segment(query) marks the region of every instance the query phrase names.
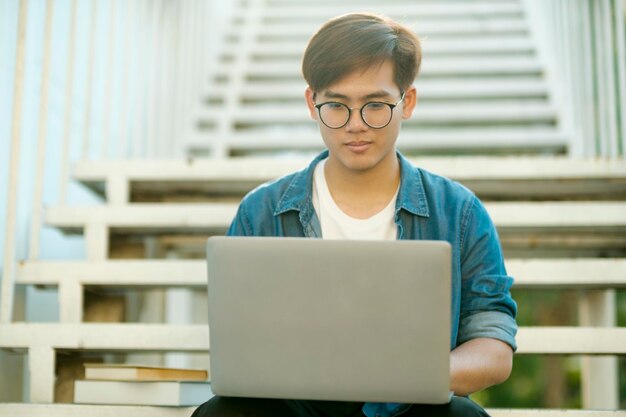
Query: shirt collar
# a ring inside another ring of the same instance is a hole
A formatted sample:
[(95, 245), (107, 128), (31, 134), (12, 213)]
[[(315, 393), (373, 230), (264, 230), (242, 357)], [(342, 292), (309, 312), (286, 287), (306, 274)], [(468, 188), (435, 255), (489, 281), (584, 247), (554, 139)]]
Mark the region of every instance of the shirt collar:
[(415, 215), (425, 217), (429, 217), (429, 211), (427, 198), (422, 180), (422, 174), (419, 168), (416, 167), (409, 161), (397, 150), (397, 154), (401, 169), (401, 183), (396, 204), (396, 212), (403, 209)]
[(274, 217), (280, 215), (288, 211), (292, 210), (301, 211), (301, 217), (310, 218), (314, 210), (312, 202), (312, 191), (313, 177), (315, 166), (322, 160), (328, 157), (329, 152), (326, 150), (320, 154), (310, 163), (308, 167), (295, 173), (288, 187), (281, 197), (274, 213)]
[[(312, 215), (314, 211), (311, 199), (312, 197), (312, 191), (313, 175), (315, 167), (320, 161), (328, 157), (329, 152), (326, 150), (320, 154), (303, 170), (295, 173), (287, 189), (281, 197), (274, 213), (275, 217), (291, 210), (295, 210), (301, 212), (301, 219), (306, 222)], [(420, 170), (412, 165), (398, 150), (397, 155), (400, 163), (401, 171), (401, 183), (396, 204), (396, 212), (403, 209), (415, 215), (429, 217), (429, 211)]]

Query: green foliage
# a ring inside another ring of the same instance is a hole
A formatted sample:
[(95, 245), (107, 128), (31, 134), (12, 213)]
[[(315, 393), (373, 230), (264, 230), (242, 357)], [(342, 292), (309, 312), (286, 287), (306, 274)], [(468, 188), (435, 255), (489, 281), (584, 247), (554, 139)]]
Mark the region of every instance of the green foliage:
[[(505, 383), (477, 393), (472, 396), (474, 400), (486, 407), (505, 408), (581, 408), (580, 389), (580, 367), (578, 358), (553, 357), (549, 358), (544, 356), (528, 355), (518, 355), (515, 359), (512, 375)], [(550, 360), (553, 364), (547, 364)], [(554, 395), (548, 395), (552, 391)], [(555, 393), (557, 398), (553, 398)]]
[[(621, 409), (626, 409), (626, 358), (622, 356), (619, 360), (619, 393), (620, 405), (619, 405)], [(626, 291), (617, 291), (617, 325), (621, 327), (626, 327)]]
[[(515, 355), (513, 371), (510, 378), (505, 383), (474, 394), (471, 398), (486, 407), (506, 408), (581, 408), (580, 358), (568, 356), (524, 355)], [(513, 295), (518, 304), (518, 325), (523, 326), (574, 326), (578, 324), (577, 316), (578, 312), (577, 307), (579, 295), (576, 291), (538, 290), (517, 290)], [(626, 358), (620, 358), (619, 363), (621, 409), (626, 407)], [(618, 326), (626, 326), (626, 291), (617, 291)]]

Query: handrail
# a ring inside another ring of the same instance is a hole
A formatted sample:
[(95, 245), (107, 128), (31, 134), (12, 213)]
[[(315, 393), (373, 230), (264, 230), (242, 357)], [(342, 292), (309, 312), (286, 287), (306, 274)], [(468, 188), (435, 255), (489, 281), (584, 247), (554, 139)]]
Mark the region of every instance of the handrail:
[[(6, 197), (7, 208), (0, 302), (0, 324), (13, 320), (15, 263), (28, 234), (18, 221), (18, 195), (31, 207), (28, 258), (40, 258), (42, 208), (44, 204), (44, 189), (53, 188), (60, 203), (65, 204), (73, 198), (69, 187), (69, 164), (78, 158), (129, 158), (182, 156), (184, 144), (178, 140), (194, 128), (187, 114), (199, 104), (198, 91), (202, 91), (210, 64), (207, 44), (214, 28), (208, 22), (217, 1), (191, 0), (143, 0), (102, 2), (98, 0), (60, 4), (51, 0), (34, 4), (24, 0), (12, 0), (19, 6), (9, 168)], [(564, 107), (563, 128), (572, 130), (571, 155), (624, 158), (626, 151), (626, 61), (623, 4), (622, 0), (525, 0), (536, 18), (528, 19), (544, 37), (553, 82), (560, 87), (559, 105)], [(42, 78), (27, 76), (26, 30), (38, 30), (29, 21), (28, 9), (39, 11), (46, 4), (46, 24), (43, 38), (28, 44), (37, 53), (43, 52)], [(256, 32), (250, 29), (259, 24), (262, 1), (250, 0), (244, 17), (249, 23), (239, 35), (241, 48), (232, 53), (235, 63), (247, 61), (246, 49), (254, 46)], [(37, 141), (25, 135), (26, 91), (33, 79), (41, 84)], [(244, 67), (235, 65), (230, 78), (231, 95), (225, 98), (224, 107), (235, 108), (237, 94), (245, 89)], [(586, 299), (591, 309), (614, 311), (614, 293), (599, 293), (598, 300)], [(24, 146), (34, 147), (37, 157), (27, 166), (19, 166)], [(67, 44), (67, 54), (51, 54), (53, 35), (62, 33), (60, 44)], [(47, 177), (47, 169), (56, 163), (60, 171), (58, 187), (50, 187), (55, 177)], [(226, 143), (220, 143), (222, 137), (214, 141), (213, 156), (227, 156)], [(18, 175), (24, 171), (35, 172), (33, 186)], [(49, 119), (58, 114), (61, 127), (52, 132)], [(53, 19), (59, 11), (69, 16), (69, 25)], [(53, 160), (45, 151), (50, 147), (60, 150)], [(60, 68), (65, 79), (60, 82), (53, 77)], [(227, 134), (230, 119), (219, 120)], [(607, 320), (593, 320), (594, 324), (604, 325)], [(52, 57), (63, 57), (60, 66)], [(99, 41), (101, 33), (106, 33), (103, 43)], [(86, 45), (78, 41), (83, 37), (88, 39)], [(49, 109), (55, 102), (60, 109)], [(91, 22), (88, 26), (79, 23), (84, 20)]]
[[(50, 0), (33, 4), (27, 0), (12, 0), (2, 6), (14, 10), (19, 21), (16, 45), (2, 43), (1, 48), (15, 48), (15, 74), (11, 122), (9, 174), (6, 191), (6, 224), (2, 224), (4, 244), (2, 271), (0, 321), (7, 322), (12, 320), (14, 264), (18, 257), (39, 258), (42, 242), (41, 208), (48, 203), (65, 204), (78, 197), (70, 187), (69, 164), (77, 159), (108, 158), (122, 159), (182, 155), (179, 132), (190, 131), (190, 109), (198, 104), (208, 66), (213, 64), (207, 57), (207, 36), (215, 29), (206, 23), (220, 2), (207, 2), (202, 0), (109, 2), (91, 1), (63, 4)], [(43, 56), (40, 76), (34, 77), (26, 70), (31, 56)], [(30, 208), (28, 227), (18, 218), (18, 205), (24, 203)], [(36, 83), (41, 83), (36, 109), (26, 95)], [(34, 136), (26, 126), (34, 124), (24, 116), (39, 113)], [(46, 17), (45, 29), (31, 23), (43, 12)], [(20, 154), (25, 151), (36, 156), (26, 161)], [(20, 178), (19, 173), (33, 172), (32, 176)], [(32, 32), (38, 40), (25, 42)], [(131, 67), (123, 66), (126, 55)], [(121, 145), (129, 136), (133, 140)]]
[[(549, 63), (553, 84), (557, 89), (557, 96), (560, 100), (565, 128), (571, 132), (570, 155), (576, 156), (612, 158), (624, 158), (626, 154), (626, 95), (624, 91), (626, 81), (624, 39), (624, 5), (622, 0), (526, 0), (527, 9), (539, 45), (544, 45), (543, 58)], [(582, 395), (584, 408), (617, 408), (619, 404), (618, 391), (617, 358), (613, 357), (585, 358), (582, 363)], [(615, 291), (607, 290), (582, 295), (579, 303), (580, 321), (588, 325), (603, 326), (615, 326)]]
[(4, 264), (2, 279), (2, 287), (0, 309), (0, 323), (7, 323), (11, 321), (13, 312), (14, 278), (15, 264), (15, 248), (17, 221), (16, 217), (17, 207), (17, 199), (19, 183), (19, 167), (21, 136), (21, 125), (23, 105), (24, 79), (26, 36), (28, 13), (28, 4), (27, 0), (20, 1), (15, 71), (15, 84), (13, 100), (13, 113), (11, 143), (11, 152), (7, 192), (7, 207)]
[(41, 226), (40, 221), (42, 214), (42, 202), (43, 186), (45, 170), (45, 153), (47, 141), (47, 123), (50, 79), (50, 69), (52, 26), (54, 7), (54, 1), (48, 1), (46, 6), (46, 16), (44, 45), (44, 61), (42, 73), (42, 84), (38, 128), (39, 126), (39, 134), (37, 150), (37, 161), (34, 191), (33, 196), (30, 237), (29, 258), (34, 259), (39, 258)]
[(67, 191), (69, 180), (70, 149), (71, 143), (71, 133), (73, 109), (74, 75), (76, 28), (77, 0), (72, 0), (71, 5), (69, 48), (67, 63), (66, 84), (64, 111), (64, 127), (62, 153), (60, 182), (59, 187), (59, 204), (65, 204), (67, 201)]
[(94, 67), (95, 43), (95, 37), (98, 21), (96, 18), (98, 13), (98, 7), (101, 2), (94, 2), (90, 11), (90, 24), (89, 43), (88, 64), (86, 86), (86, 97), (83, 129), (82, 158), (87, 159), (89, 158), (91, 132), (92, 102), (93, 79)]
[(101, 147), (101, 157), (106, 158), (110, 155), (110, 142), (112, 103), (113, 67), (115, 48), (116, 31), (115, 24), (116, 1), (110, 1), (108, 27), (108, 31), (110, 39), (107, 52), (107, 65), (104, 98), (103, 109), (103, 131)]
[(525, 0), (529, 18), (544, 59), (548, 65), (551, 80), (556, 89), (556, 96), (563, 111), (563, 128), (571, 132), (572, 138), (569, 154), (575, 156), (622, 158), (626, 155), (626, 59), (624, 20), (624, 5), (622, 0), (583, 0), (579, 1), (557, 0)]

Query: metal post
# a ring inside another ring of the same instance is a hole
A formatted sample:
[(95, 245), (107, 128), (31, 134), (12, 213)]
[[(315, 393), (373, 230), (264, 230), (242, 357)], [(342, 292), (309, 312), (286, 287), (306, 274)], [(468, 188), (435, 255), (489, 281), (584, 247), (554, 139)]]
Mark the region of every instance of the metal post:
[(46, 6), (46, 19), (44, 37), (44, 49), (42, 75), (42, 87), (40, 100), (39, 123), (39, 130), (37, 152), (37, 158), (35, 180), (33, 194), (32, 212), (29, 248), (29, 259), (35, 259), (39, 258), (41, 227), (43, 187), (45, 168), (45, 158), (47, 138), (47, 126), (50, 68), (51, 46), (54, 1), (48, 0)]
[(602, 18), (603, 12), (602, 5), (606, 0), (592, 2), (594, 3), (590, 5), (592, 12), (592, 19), (591, 24), (593, 36), (593, 61), (595, 73), (593, 78), (595, 86), (594, 102), (596, 110), (598, 150), (598, 156), (607, 157), (610, 151), (609, 149), (606, 112), (608, 108), (605, 95), (606, 91), (605, 55), (603, 33), (601, 26), (605, 23)]
[(187, 77), (188, 71), (187, 52), (189, 47), (187, 38), (189, 21), (188, 23), (187, 14), (189, 2), (185, 0), (178, 1), (177, 28), (175, 48), (177, 55), (176, 79), (174, 83), (176, 92), (174, 100), (176, 104), (175, 109), (174, 135), (171, 136), (170, 156), (176, 154), (177, 147), (175, 139), (179, 138), (184, 131), (184, 117), (186, 110), (187, 99), (186, 92), (188, 81)]
[(161, 53), (159, 47), (159, 41), (161, 32), (162, 12), (162, 1), (155, 1), (149, 3), (152, 8), (150, 40), (149, 49), (150, 47), (150, 64), (148, 67), (148, 76), (149, 84), (146, 90), (147, 98), (146, 142), (146, 156), (150, 158), (155, 156), (157, 137), (158, 133), (156, 127), (157, 121), (159, 120), (156, 116), (159, 106), (155, 106), (155, 102), (159, 96), (156, 91), (160, 91), (160, 73), (162, 72), (159, 68), (159, 58)]
[(181, 97), (181, 77), (183, 66), (181, 56), (181, 33), (183, 29), (181, 27), (182, 2), (178, 2), (173, 5), (175, 11), (173, 14), (174, 27), (173, 31), (172, 48), (173, 54), (175, 58), (175, 63), (170, 67), (172, 68), (170, 85), (171, 113), (171, 119), (169, 133), (166, 144), (167, 146), (167, 156), (173, 155), (175, 138), (178, 134), (180, 126), (179, 124), (180, 110), (182, 106)]
[(557, 58), (559, 67), (558, 75), (552, 73), (551, 84), (555, 84), (559, 92), (559, 100), (557, 104), (560, 109), (561, 118), (559, 121), (559, 129), (570, 136), (570, 154), (577, 153), (573, 149), (576, 145), (580, 143), (580, 136), (576, 134), (577, 129), (573, 128), (575, 121), (573, 116), (579, 109), (578, 105), (579, 101), (575, 96), (581, 92), (568, 86), (577, 85), (576, 79), (581, 75), (578, 65), (572, 65), (576, 61), (575, 56), (579, 53), (577, 47), (573, 47), (575, 44), (575, 36), (579, 34), (575, 27), (574, 14), (578, 12), (570, 7), (565, 7), (561, 2), (560, 7), (561, 13), (553, 13), (551, 18), (556, 19), (559, 15), (562, 22), (563, 28), (558, 35), (564, 44), (565, 47), (560, 52), (561, 56)]
[(595, 140), (597, 136), (594, 110), (593, 99), (594, 92), (593, 77), (595, 76), (593, 62), (593, 47), (590, 39), (592, 34), (590, 6), (587, 0), (580, 1), (581, 19), (581, 48), (582, 52), (580, 61), (574, 64), (579, 65), (583, 68), (582, 91), (584, 91), (584, 97), (583, 110), (578, 116), (582, 125), (583, 156), (592, 156), (596, 154), (596, 144)]
[(189, 110), (195, 108), (198, 102), (196, 91), (198, 91), (197, 76), (200, 65), (199, 61), (198, 40), (198, 20), (200, 16), (196, 0), (187, 0), (183, 15), (185, 32), (182, 46), (185, 51), (184, 63), (185, 62), (183, 79), (184, 105), (181, 116), (181, 134), (178, 136), (183, 140), (179, 140), (176, 147), (176, 155), (180, 157), (185, 155), (185, 144), (187, 140), (191, 135), (191, 131), (192, 125), (188, 116)]
[(622, 157), (626, 156), (626, 44), (626, 33), (624, 25), (625, 7), (623, 0), (612, 0), (612, 8), (614, 17), (614, 21), (612, 25), (615, 45), (615, 61), (613, 65), (613, 69), (616, 78), (617, 100), (619, 107), (617, 118), (618, 122), (618, 137), (617, 156)]
[(141, 73), (139, 79), (140, 88), (137, 97), (137, 106), (138, 112), (135, 123), (135, 141), (136, 145), (135, 152), (135, 156), (143, 157), (147, 157), (147, 136), (146, 138), (147, 128), (148, 91), (152, 88), (150, 68), (151, 58), (151, 35), (152, 25), (150, 9), (151, 1), (140, 0), (140, 41), (139, 45), (140, 53), (140, 63)]
[(129, 66), (131, 83), (129, 90), (129, 102), (130, 108), (129, 115), (132, 116), (129, 127), (130, 145), (128, 151), (127, 157), (132, 158), (141, 156), (142, 145), (141, 132), (143, 121), (143, 115), (142, 100), (143, 92), (146, 87), (146, 79), (145, 72), (146, 66), (145, 61), (146, 51), (145, 43), (146, 38), (145, 34), (146, 28), (144, 16), (146, 6), (144, 0), (135, 0), (133, 3), (133, 11), (131, 23), (132, 44), (131, 65)]
[(89, 158), (91, 131), (91, 121), (92, 103), (93, 99), (92, 95), (94, 64), (95, 40), (95, 35), (97, 31), (97, 21), (96, 19), (99, 1), (91, 1), (91, 10), (89, 43), (88, 70), (86, 85), (86, 91), (85, 110), (83, 132), (82, 157), (84, 160)]
[(143, 45), (140, 43), (141, 39), (141, 32), (143, 29), (141, 18), (142, 5), (141, 0), (136, 0), (132, 2), (134, 9), (131, 22), (132, 34), (132, 63), (129, 67), (131, 74), (131, 84), (129, 90), (130, 97), (129, 104), (131, 108), (129, 112), (131, 119), (129, 129), (130, 144), (127, 158), (133, 158), (137, 157), (138, 153), (139, 138), (138, 133), (138, 123), (140, 122), (139, 97), (139, 93), (142, 88), (142, 81), (144, 77), (142, 76), (143, 50)]
[(65, 204), (67, 199), (67, 190), (69, 179), (69, 161), (70, 145), (71, 139), (72, 109), (74, 70), (75, 41), (76, 35), (76, 16), (77, 0), (72, 0), (71, 7), (71, 22), (68, 57), (67, 62), (66, 85), (64, 129), (60, 181), (59, 204)]
[[(583, 408), (590, 409), (619, 409), (619, 391), (618, 362), (615, 356), (609, 357), (582, 357), (582, 378)], [(612, 327), (616, 325), (616, 299), (615, 290), (603, 290), (599, 291), (590, 291), (583, 294), (580, 303), (580, 325), (587, 326)]]
[(183, 34), (181, 49), (183, 52), (183, 57), (182, 61), (184, 65), (181, 72), (181, 91), (183, 100), (183, 104), (180, 115), (178, 140), (175, 147), (175, 156), (181, 156), (181, 139), (187, 137), (189, 108), (192, 104), (192, 91), (194, 84), (193, 74), (195, 70), (193, 56), (194, 37), (193, 32), (194, 21), (193, 16), (193, 0), (185, 0), (182, 16)]
[(198, 86), (202, 92), (205, 84), (201, 82), (201, 74), (204, 73), (201, 46), (204, 41), (202, 38), (202, 22), (201, 22), (203, 10), (202, 2), (196, 0), (192, 0), (192, 29), (191, 34), (192, 46), (191, 65), (192, 71), (190, 95), (192, 109), (196, 107), (198, 102), (198, 96), (197, 91), (199, 91)]
[(166, 145), (171, 131), (171, 125), (172, 119), (171, 115), (172, 101), (172, 79), (171, 75), (173, 66), (172, 62), (174, 58), (173, 54), (172, 37), (172, 27), (171, 8), (176, 6), (174, 3), (161, 1), (162, 6), (161, 19), (162, 17), (161, 38), (159, 45), (161, 44), (159, 72), (160, 73), (158, 102), (160, 103), (156, 117), (158, 124), (159, 122), (157, 155), (160, 157), (167, 153)]
[(116, 0), (111, 0), (110, 2), (108, 36), (108, 53), (107, 72), (105, 84), (105, 98), (104, 109), (103, 126), (102, 145), (101, 152), (103, 157), (108, 158), (110, 154), (111, 118), (112, 104), (112, 85), (114, 68), (113, 64), (114, 60), (115, 42), (115, 37), (116, 33), (114, 24), (115, 20), (115, 14), (116, 10), (115, 6)]
[[(585, 140), (582, 116), (586, 104), (584, 88), (571, 88), (571, 86), (581, 86), (588, 82), (584, 76), (584, 67), (579, 63), (584, 62), (584, 56), (580, 47), (573, 47), (570, 52), (570, 60), (564, 63), (572, 70), (564, 72), (571, 75), (566, 89), (571, 99), (565, 105), (569, 106), (570, 112), (572, 131), (572, 145), (570, 148), (570, 156), (579, 157), (585, 154)], [(581, 29), (581, 21), (583, 14), (582, 7), (574, 7), (570, 9), (570, 26), (569, 30), (565, 35), (571, 37), (573, 45), (582, 45), (584, 35)]]
[(7, 200), (7, 215), (5, 241), (4, 266), (2, 280), (2, 287), (0, 309), (0, 322), (5, 323), (11, 322), (13, 310), (15, 259), (16, 228), (17, 222), (16, 216), (17, 208), (17, 194), (19, 182), (19, 167), (21, 139), (21, 126), (25, 68), (25, 59), (28, 0), (20, 0), (15, 71), (15, 86), (13, 100), (13, 112), (11, 146), (11, 155), (9, 169)]
[(618, 83), (613, 70), (615, 57), (616, 45), (612, 36), (613, 28), (612, 9), (611, 0), (606, 0), (603, 4), (603, 16), (602, 14), (603, 26), (599, 29), (603, 31), (603, 49), (605, 54), (605, 58), (603, 64), (606, 76), (605, 83), (605, 93), (608, 104), (607, 113), (606, 112), (609, 156), (615, 159), (618, 155), (618, 125), (619, 118), (618, 111), (619, 105), (616, 99), (617, 87)]
[(131, 31), (132, 29), (131, 24), (134, 5), (134, 1), (129, 1), (125, 3), (127, 6), (125, 10), (125, 21), (124, 38), (128, 39), (124, 42), (123, 47), (124, 51), (122, 63), (122, 88), (120, 91), (120, 111), (121, 119), (119, 129), (119, 152), (116, 156), (122, 158), (128, 157), (130, 147), (128, 142), (129, 136), (129, 131), (128, 127), (129, 121), (129, 112), (131, 96), (129, 85), (130, 83), (130, 73), (129, 68), (131, 60), (131, 50), (133, 43)]

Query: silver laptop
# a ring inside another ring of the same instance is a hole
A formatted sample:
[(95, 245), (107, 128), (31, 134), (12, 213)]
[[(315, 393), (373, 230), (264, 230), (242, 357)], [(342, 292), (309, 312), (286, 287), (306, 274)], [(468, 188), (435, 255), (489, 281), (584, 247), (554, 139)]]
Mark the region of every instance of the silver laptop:
[(447, 242), (421, 241), (351, 241), (287, 238), (235, 237), (211, 237), (207, 244), (211, 380), (213, 393), (224, 396), (346, 401), (420, 403), (447, 403), (450, 398), (449, 383), (451, 248)]

